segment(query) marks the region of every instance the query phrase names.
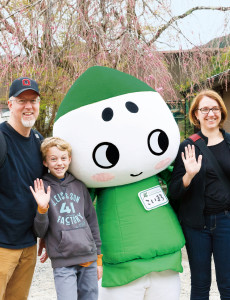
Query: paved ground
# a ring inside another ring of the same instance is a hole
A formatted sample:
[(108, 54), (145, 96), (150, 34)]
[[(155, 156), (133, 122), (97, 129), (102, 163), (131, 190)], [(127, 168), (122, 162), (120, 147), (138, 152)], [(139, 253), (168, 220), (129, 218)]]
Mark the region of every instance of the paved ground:
[[(30, 292), (29, 300), (41, 300), (39, 299), (48, 300), (56, 300), (56, 295), (54, 285), (52, 269), (49, 261), (42, 265), (39, 260), (38, 260), (32, 285)], [(182, 252), (183, 254), (183, 260), (182, 265), (183, 263), (184, 272), (180, 275), (181, 281), (181, 295), (180, 300), (189, 300), (190, 282), (190, 275), (188, 262), (186, 252), (184, 248)], [(219, 300), (218, 291), (216, 285), (214, 272), (213, 273), (213, 279), (210, 297), (210, 300)], [(171, 300), (170, 299), (161, 299), (164, 300)], [(214, 268), (212, 265), (213, 269), (214, 271)]]

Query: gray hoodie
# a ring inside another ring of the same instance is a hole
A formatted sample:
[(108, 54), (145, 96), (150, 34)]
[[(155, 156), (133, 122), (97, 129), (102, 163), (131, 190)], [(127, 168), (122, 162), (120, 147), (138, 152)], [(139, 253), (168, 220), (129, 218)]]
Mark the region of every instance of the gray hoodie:
[(83, 183), (72, 176), (71, 174), (67, 173), (65, 179), (62, 181), (55, 177), (51, 173), (44, 175), (43, 179), (45, 190), (50, 184), (51, 190), (51, 195), (48, 212), (44, 214), (37, 213), (34, 222), (34, 230), (37, 237), (44, 238), (48, 255), (50, 257), (53, 268), (70, 266), (97, 260), (97, 254), (100, 254), (101, 243), (97, 218), (90, 196), (87, 189)]

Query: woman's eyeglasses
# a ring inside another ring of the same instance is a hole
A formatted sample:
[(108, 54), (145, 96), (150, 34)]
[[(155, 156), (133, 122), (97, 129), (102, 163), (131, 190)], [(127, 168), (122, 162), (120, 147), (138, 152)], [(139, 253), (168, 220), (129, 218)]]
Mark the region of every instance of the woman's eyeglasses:
[(221, 108), (217, 106), (211, 108), (207, 107), (204, 107), (196, 110), (200, 110), (202, 114), (207, 114), (211, 111), (215, 114), (219, 113), (221, 110)]

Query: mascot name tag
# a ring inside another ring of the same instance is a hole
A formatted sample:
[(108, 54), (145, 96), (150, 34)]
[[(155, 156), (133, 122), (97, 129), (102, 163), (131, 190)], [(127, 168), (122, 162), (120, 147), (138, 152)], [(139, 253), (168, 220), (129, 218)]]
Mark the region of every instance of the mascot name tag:
[(150, 210), (155, 209), (161, 206), (165, 205), (169, 202), (161, 187), (160, 186), (156, 186), (145, 190), (138, 193), (139, 198), (141, 201), (145, 209), (146, 210)]

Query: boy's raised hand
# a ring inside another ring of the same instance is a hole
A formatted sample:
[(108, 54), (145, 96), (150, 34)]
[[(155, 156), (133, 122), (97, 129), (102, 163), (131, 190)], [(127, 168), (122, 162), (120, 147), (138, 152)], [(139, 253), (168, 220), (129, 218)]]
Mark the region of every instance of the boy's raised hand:
[(48, 186), (47, 191), (47, 193), (46, 193), (44, 188), (43, 181), (42, 179), (38, 179), (34, 180), (34, 190), (32, 186), (30, 186), (30, 189), (37, 203), (40, 208), (45, 209), (48, 207), (48, 204), (50, 200), (50, 194), (51, 190), (50, 186)]

